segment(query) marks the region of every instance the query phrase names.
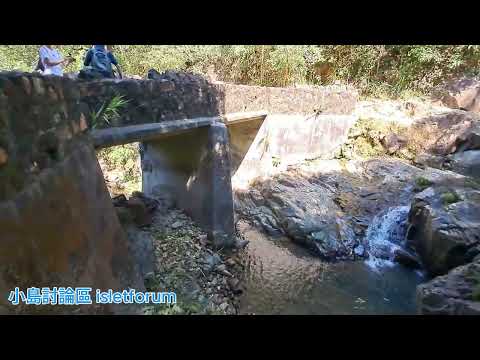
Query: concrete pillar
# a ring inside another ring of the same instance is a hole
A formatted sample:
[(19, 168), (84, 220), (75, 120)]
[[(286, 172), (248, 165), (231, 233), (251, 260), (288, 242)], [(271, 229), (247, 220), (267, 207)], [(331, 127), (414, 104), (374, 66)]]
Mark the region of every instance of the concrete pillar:
[(222, 123), (214, 123), (210, 126), (196, 129), (178, 136), (174, 135), (156, 140), (143, 143), (141, 154), (142, 168), (142, 185), (143, 191), (147, 196), (158, 197), (164, 197), (169, 196), (173, 198), (178, 208), (182, 209), (206, 230), (216, 247), (230, 247), (233, 243), (234, 224), (233, 215), (233, 204), (230, 171), (230, 157), (227, 127)]
[(209, 162), (210, 167), (209, 172), (212, 180), (211, 185), (211, 219), (212, 239), (217, 247), (227, 246), (228, 247), (233, 245), (234, 237), (234, 211), (231, 178), (231, 160), (228, 131), (226, 125), (222, 123), (214, 123), (209, 129), (209, 152), (213, 158)]

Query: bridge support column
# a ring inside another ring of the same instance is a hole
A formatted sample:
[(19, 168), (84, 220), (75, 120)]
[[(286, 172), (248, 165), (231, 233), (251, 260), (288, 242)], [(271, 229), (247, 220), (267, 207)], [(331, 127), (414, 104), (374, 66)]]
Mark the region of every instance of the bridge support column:
[(230, 154), (227, 129), (224, 123), (216, 122), (208, 126), (196, 129), (178, 136), (174, 135), (143, 143), (143, 148), (141, 153), (142, 169), (142, 183), (143, 191), (147, 196), (160, 197), (170, 196), (174, 199), (177, 207), (183, 210), (203, 227), (216, 247), (228, 247), (233, 245), (234, 223), (232, 190), (230, 172)]

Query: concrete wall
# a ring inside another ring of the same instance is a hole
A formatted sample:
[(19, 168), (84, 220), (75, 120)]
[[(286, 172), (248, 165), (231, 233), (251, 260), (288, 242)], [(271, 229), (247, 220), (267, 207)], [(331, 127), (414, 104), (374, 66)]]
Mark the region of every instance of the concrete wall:
[(103, 289), (124, 289), (129, 288), (144, 289), (143, 280), (130, 254), (128, 241), (120, 225), (108, 194), (92, 143), (84, 131), (86, 127), (86, 115), (79, 104), (74, 83), (68, 79), (22, 74), (0, 73), (0, 150), (3, 155), (0, 164), (0, 295), (0, 312), (55, 313), (71, 313), (77, 309), (82, 313), (121, 313), (134, 311), (124, 306), (82, 306), (77, 308), (69, 306), (40, 306), (14, 307), (7, 302), (8, 292), (18, 286), (24, 291), (28, 287), (69, 287), (84, 286)]
[(309, 86), (282, 88), (276, 87), (249, 86), (224, 83), (214, 83), (222, 95), (224, 104), (222, 108), (224, 113), (248, 112), (261, 110), (266, 111), (270, 114), (296, 114), (309, 115), (314, 113), (331, 114), (350, 114), (354, 109), (358, 96), (357, 91), (351, 87), (343, 86)]
[(282, 114), (269, 114), (263, 122), (259, 121), (228, 126), (231, 146), (232, 160), (232, 184), (234, 189), (247, 189), (252, 180), (260, 180), (284, 170), (290, 165), (295, 164), (307, 159), (322, 157), (331, 157), (333, 154), (346, 139), (350, 128), (358, 121), (356, 117), (349, 115), (313, 115), (309, 116)]

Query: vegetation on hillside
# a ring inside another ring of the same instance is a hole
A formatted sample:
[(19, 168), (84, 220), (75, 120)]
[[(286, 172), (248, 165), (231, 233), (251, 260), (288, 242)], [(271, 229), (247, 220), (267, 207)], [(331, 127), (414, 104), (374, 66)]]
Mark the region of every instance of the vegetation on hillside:
[[(378, 96), (382, 95), (397, 96), (406, 92), (425, 93), (440, 82), (458, 74), (468, 74), (477, 75), (480, 59), (480, 45), (433, 45), (429, 46), (407, 45), (301, 45), (297, 46), (271, 45), (190, 45), (186, 46), (174, 45), (114, 45), (113, 50), (126, 74), (144, 76), (150, 67), (160, 71), (168, 69), (175, 69), (205, 74), (214, 72), (219, 80), (245, 84), (272, 86), (287, 86), (295, 84), (330, 84), (336, 81), (356, 86), (365, 95)], [(32, 71), (36, 63), (38, 46), (34, 45), (1, 45), (0, 50), (0, 70), (11, 70)], [(67, 73), (77, 71), (82, 67), (82, 59), (89, 45), (63, 45), (59, 47), (64, 56), (68, 55), (76, 60), (66, 68)]]

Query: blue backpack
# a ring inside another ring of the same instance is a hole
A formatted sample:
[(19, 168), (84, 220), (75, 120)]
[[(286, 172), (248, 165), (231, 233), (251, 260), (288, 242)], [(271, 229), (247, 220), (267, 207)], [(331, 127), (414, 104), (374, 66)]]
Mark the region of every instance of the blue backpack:
[(112, 74), (113, 73), (112, 66), (111, 62), (108, 56), (106, 51), (99, 50), (97, 49), (93, 49), (92, 59), (90, 64), (92, 68), (101, 72), (104, 73)]

